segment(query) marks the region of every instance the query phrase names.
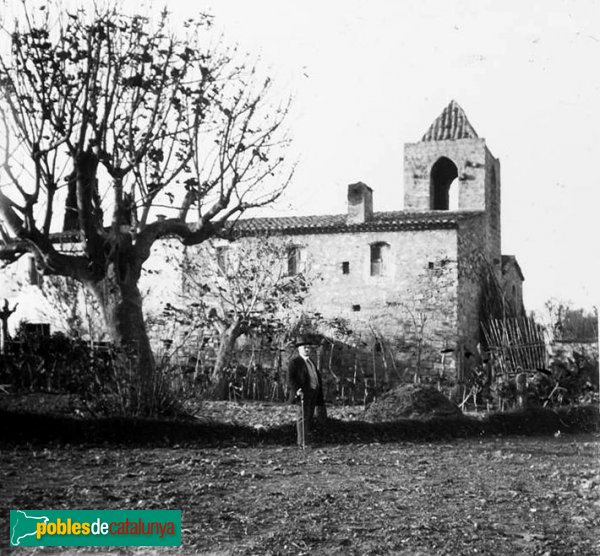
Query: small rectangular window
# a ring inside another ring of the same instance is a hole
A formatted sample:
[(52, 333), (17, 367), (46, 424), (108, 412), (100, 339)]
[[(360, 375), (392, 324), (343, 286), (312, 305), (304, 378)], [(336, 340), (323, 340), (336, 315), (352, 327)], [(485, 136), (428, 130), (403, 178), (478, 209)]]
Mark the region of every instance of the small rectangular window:
[(428, 262), (428, 268), (430, 269), (434, 269), (434, 262)]
[(346, 262), (342, 262), (342, 273), (345, 274), (349, 274), (350, 272), (350, 266), (349, 262), (345, 261)]
[(357, 304), (353, 305), (352, 306), (352, 310), (355, 312), (359, 312), (361, 310), (361, 306)]

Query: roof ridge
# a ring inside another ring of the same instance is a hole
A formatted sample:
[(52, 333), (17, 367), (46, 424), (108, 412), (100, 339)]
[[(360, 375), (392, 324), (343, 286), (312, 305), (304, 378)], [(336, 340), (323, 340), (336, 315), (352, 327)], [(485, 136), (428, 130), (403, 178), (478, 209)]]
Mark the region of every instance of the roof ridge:
[[(397, 215), (423, 217), (430, 216), (442, 216), (446, 215), (457, 216), (469, 216), (485, 212), (486, 211), (477, 209), (471, 210), (467, 209), (461, 210), (411, 210), (397, 209), (386, 211), (374, 211), (372, 216), (383, 215)], [(297, 215), (261, 216), (256, 217), (240, 218), (237, 222), (241, 223), (246, 222), (255, 222), (261, 220), (272, 220), (301, 219), (313, 219), (346, 218), (347, 213), (337, 213), (333, 214), (319, 214)]]

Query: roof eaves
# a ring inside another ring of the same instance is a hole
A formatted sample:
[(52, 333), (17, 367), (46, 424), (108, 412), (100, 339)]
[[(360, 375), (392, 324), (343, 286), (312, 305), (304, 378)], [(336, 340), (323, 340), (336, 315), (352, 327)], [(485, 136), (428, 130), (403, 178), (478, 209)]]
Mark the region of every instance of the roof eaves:
[(373, 221), (360, 224), (346, 225), (347, 224), (324, 225), (307, 225), (271, 227), (250, 227), (238, 228), (234, 233), (239, 237), (249, 237), (263, 233), (267, 234), (282, 235), (302, 235), (317, 234), (340, 233), (354, 233), (375, 231), (379, 232), (386, 231), (417, 230), (440, 229), (453, 229), (458, 227), (458, 221), (451, 219), (441, 219), (443, 220), (428, 221), (424, 220), (418, 221), (393, 221), (381, 222)]

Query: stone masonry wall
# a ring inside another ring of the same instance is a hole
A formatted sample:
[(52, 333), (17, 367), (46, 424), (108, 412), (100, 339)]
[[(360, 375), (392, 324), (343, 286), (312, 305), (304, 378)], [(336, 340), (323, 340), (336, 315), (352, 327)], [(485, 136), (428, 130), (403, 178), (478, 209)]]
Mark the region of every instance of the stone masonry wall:
[[(485, 254), (485, 215), (475, 217), (461, 221), (458, 233), (458, 295), (460, 302), (458, 309), (458, 339), (459, 357), (463, 358), (462, 367), (467, 375), (476, 361), (477, 345), (480, 340), (480, 313), (482, 289), (481, 284), (481, 272)], [(473, 354), (473, 357), (464, 357), (465, 352)]]
[[(419, 357), (421, 374), (436, 374), (443, 370), (448, 378), (455, 374), (454, 355), (446, 355), (442, 363), (441, 349), (455, 347), (458, 333), (457, 310), (458, 283), (457, 234), (455, 229), (436, 230), (314, 234), (278, 236), (283, 244), (292, 244), (302, 249), (307, 273), (312, 279), (311, 292), (305, 303), (306, 310), (318, 312), (326, 319), (345, 318), (364, 348), (360, 363), (362, 373), (369, 376), (375, 364), (381, 379), (383, 355), (377, 353), (376, 342), (379, 337), (385, 342), (385, 355), (396, 359), (403, 380), (412, 379)], [(140, 287), (144, 295), (144, 309), (150, 320), (156, 322), (166, 303), (181, 304), (180, 294), (182, 281), (176, 260), (181, 247), (176, 241), (166, 241), (156, 245), (147, 263)], [(151, 326), (150, 331), (155, 349), (160, 350), (162, 341), (172, 339), (176, 345), (183, 332), (176, 322), (159, 318), (160, 326)], [(371, 247), (372, 243), (383, 243), (383, 276), (371, 276)], [(355, 365), (356, 350), (349, 349), (347, 353), (335, 358), (348, 370)]]
[[(362, 336), (367, 351), (372, 355), (376, 337), (382, 338), (399, 363), (399, 370), (406, 369), (406, 378), (411, 377), (420, 356), (422, 373), (435, 374), (443, 370), (449, 378), (455, 373), (454, 355), (447, 355), (442, 363), (441, 350), (455, 347), (460, 331), (459, 314), (457, 310), (459, 295), (459, 273), (456, 229), (433, 229), (431, 230), (316, 234), (280, 236), (283, 244), (291, 242), (303, 249), (308, 273), (312, 278), (311, 293), (306, 302), (307, 309), (317, 311), (327, 319), (338, 317), (347, 319), (351, 328)], [(159, 351), (164, 340), (176, 341), (183, 332), (176, 322), (160, 317), (166, 303), (181, 304), (181, 270), (176, 262), (183, 248), (179, 242), (166, 240), (155, 244), (150, 258), (145, 265), (140, 287), (143, 296), (144, 310), (155, 347)], [(371, 247), (372, 243), (383, 243), (383, 276), (371, 276)]]
[(488, 250), (487, 255), (488, 259), (494, 266), (495, 270), (499, 273), (501, 269), (501, 187), (500, 164), (499, 160), (494, 158), (486, 146), (485, 153), (486, 151), (486, 204), (485, 208), (488, 221), (486, 228), (487, 240), (486, 244)]
[[(457, 335), (457, 308), (458, 283), (456, 230), (434, 230), (390, 232), (377, 232), (304, 235), (286, 238), (305, 249), (309, 272), (313, 277), (311, 293), (306, 303), (308, 308), (318, 311), (326, 318), (340, 317), (348, 320), (351, 327), (372, 339), (374, 331), (392, 345), (394, 353), (410, 369), (415, 367), (421, 345), (421, 368), (429, 373), (439, 371), (442, 365), (440, 352), (443, 348), (454, 345)], [(384, 242), (390, 246), (384, 256), (384, 276), (370, 276), (370, 245), (376, 242)], [(455, 363), (448, 357), (443, 365), (448, 372), (452, 372)], [(343, 274), (344, 263), (348, 263), (349, 274)]]
[(501, 283), (504, 290), (506, 300), (513, 305), (514, 308), (518, 311), (523, 311), (523, 282), (519, 273), (514, 264), (509, 263), (505, 267)]

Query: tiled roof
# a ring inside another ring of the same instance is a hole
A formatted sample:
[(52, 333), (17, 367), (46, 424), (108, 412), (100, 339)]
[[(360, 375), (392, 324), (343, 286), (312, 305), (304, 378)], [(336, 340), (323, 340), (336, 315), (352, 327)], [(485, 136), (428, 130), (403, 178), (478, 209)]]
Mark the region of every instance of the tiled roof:
[(239, 220), (234, 227), (239, 236), (249, 236), (257, 234), (280, 234), (345, 233), (371, 231), (419, 230), (430, 229), (447, 229), (456, 228), (460, 220), (482, 214), (482, 211), (466, 211), (460, 212), (438, 211), (407, 212), (403, 211), (392, 211), (388, 212), (376, 212), (368, 221), (358, 224), (347, 224), (345, 214), (243, 219)]
[(506, 267), (510, 264), (514, 265), (522, 281), (526, 280), (525, 279), (521, 269), (514, 255), (501, 255), (501, 262), (502, 270), (503, 274), (506, 270)]
[(478, 136), (474, 129), (468, 120), (464, 111), (456, 101), (452, 100), (430, 127), (421, 140), (424, 142), (434, 141), (453, 140), (469, 138), (477, 138)]
[[(240, 237), (244, 237), (263, 234), (284, 235), (292, 235), (381, 231), (448, 229), (457, 228), (460, 221), (482, 215), (484, 211), (424, 211), (418, 212), (396, 211), (375, 212), (370, 220), (360, 224), (346, 224), (347, 214), (280, 217), (241, 219), (235, 223), (234, 233)], [(76, 242), (81, 239), (78, 231), (62, 232), (51, 234), (50, 239), (53, 243), (63, 243)], [(0, 255), (26, 250), (25, 241), (13, 240), (6, 243), (0, 242)]]

